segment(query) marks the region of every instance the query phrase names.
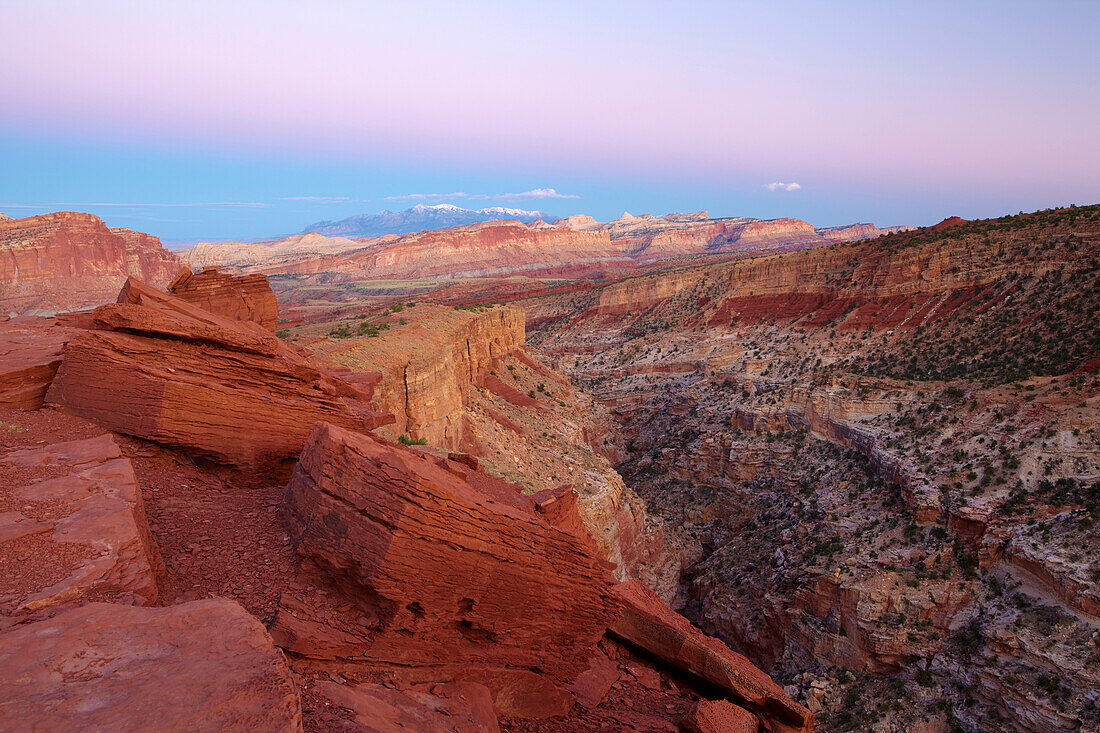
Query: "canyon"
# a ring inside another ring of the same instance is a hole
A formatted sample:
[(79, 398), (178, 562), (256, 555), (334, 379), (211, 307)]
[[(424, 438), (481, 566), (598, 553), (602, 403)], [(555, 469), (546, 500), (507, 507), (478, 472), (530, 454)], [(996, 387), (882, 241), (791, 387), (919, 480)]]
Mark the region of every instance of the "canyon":
[(972, 222), (955, 219), (936, 227), (871, 240), (624, 279), (601, 288), (521, 301), (533, 325), (527, 346), (608, 407), (616, 420), (597, 446), (685, 550), (686, 616), (760, 664), (814, 711), (821, 729), (1092, 730), (1098, 725), (1099, 573), (1095, 524), (1100, 486), (1100, 433), (1097, 426), (1100, 208), (1093, 206)]
[[(0, 712), (25, 699), (35, 724), (126, 726), (149, 694), (172, 697), (202, 685), (205, 705), (162, 713), (188, 729), (219, 729), (228, 718), (259, 730), (1084, 731), (1100, 728), (1100, 423), (1100, 206), (1086, 206), (909, 230), (861, 224), (820, 230), (798, 220), (717, 219), (699, 214), (485, 223), (364, 241), (307, 234), (273, 243), (198, 246), (149, 281), (119, 266), (111, 293), (64, 308), (38, 308), (0, 322), (0, 480), (0, 651)], [(77, 241), (51, 224), (18, 246), (43, 252), (41, 282), (62, 282)], [(27, 676), (37, 663), (79, 669), (78, 679)], [(133, 644), (177, 650), (161, 662), (127, 657)], [(99, 689), (122, 702), (80, 717)]]
[[(522, 311), (513, 307), (389, 306), (392, 330), (378, 318), (357, 320), (357, 336), (378, 350), (339, 352), (348, 323), (324, 324), (335, 334), (311, 339), (308, 325), (282, 330), (265, 277), (183, 269), (162, 290), (128, 276), (113, 301), (58, 317), (21, 317), (5, 321), (4, 402), (0, 407), (0, 565), (6, 568), (0, 598), (0, 656), (13, 661), (0, 674), (0, 707), (34, 726), (139, 728), (149, 699), (201, 695), (202, 704), (160, 707), (160, 721), (187, 729), (396, 730), (414, 719), (426, 729), (448, 730), (461, 719), (472, 730), (570, 730), (626, 724), (641, 730), (673, 729), (682, 724), (709, 731), (733, 715), (744, 729), (811, 731), (813, 717), (749, 661), (689, 624), (636, 578), (670, 592), (680, 570), (657, 529), (648, 526), (641, 503), (587, 443), (576, 409), (592, 404), (562, 377), (527, 355)], [(566, 449), (576, 464), (535, 463), (534, 429)], [(27, 672), (45, 668), (72, 669), (74, 676)], [(646, 546), (660, 568), (648, 568)], [(512, 444), (509, 456), (490, 447)]]

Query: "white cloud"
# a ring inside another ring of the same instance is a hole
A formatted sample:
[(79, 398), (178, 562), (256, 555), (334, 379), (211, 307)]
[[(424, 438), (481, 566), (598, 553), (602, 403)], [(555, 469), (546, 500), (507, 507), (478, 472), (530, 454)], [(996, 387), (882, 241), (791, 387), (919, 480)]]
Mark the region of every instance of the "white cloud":
[(581, 197), (575, 195), (559, 193), (554, 188), (540, 188), (518, 193), (511, 193), (499, 194), (492, 198), (507, 199), (577, 199)]
[(779, 182), (774, 182), (764, 185), (768, 190), (773, 192), (778, 191), (796, 191), (801, 189), (801, 185), (796, 182), (787, 183)]
[(581, 198), (576, 195), (559, 193), (554, 188), (539, 188), (522, 192), (512, 193), (486, 194), (471, 194), (459, 192), (445, 194), (435, 193), (420, 193), (385, 197), (386, 200), (421, 200), (466, 198), (470, 200), (492, 200), (496, 201), (511, 200), (558, 199), (576, 199)]
[(463, 192), (455, 192), (453, 193), (417, 193), (398, 196), (387, 196), (384, 200), (421, 200), (447, 198), (463, 198), (468, 197), (468, 194)]

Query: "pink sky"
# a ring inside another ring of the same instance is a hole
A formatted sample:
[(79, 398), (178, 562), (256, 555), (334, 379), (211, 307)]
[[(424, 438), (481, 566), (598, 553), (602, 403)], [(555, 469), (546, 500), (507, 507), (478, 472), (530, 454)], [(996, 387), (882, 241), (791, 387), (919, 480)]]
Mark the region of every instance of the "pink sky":
[(469, 167), (543, 176), (532, 187), (553, 185), (554, 175), (588, 175), (627, 179), (671, 174), (701, 181), (800, 181), (804, 192), (819, 187), (859, 192), (880, 183), (921, 194), (938, 187), (1013, 198), (1086, 202), (1100, 199), (1098, 11), (1094, 2), (1047, 5), (1036, 3), (696, 3), (676, 9), (668, 3), (515, 3), (191, 2), (187, 3), (55, 2), (9, 3), (0, 53), (0, 85), (5, 111), (0, 134), (200, 149), (219, 148), (259, 154), (354, 162)]

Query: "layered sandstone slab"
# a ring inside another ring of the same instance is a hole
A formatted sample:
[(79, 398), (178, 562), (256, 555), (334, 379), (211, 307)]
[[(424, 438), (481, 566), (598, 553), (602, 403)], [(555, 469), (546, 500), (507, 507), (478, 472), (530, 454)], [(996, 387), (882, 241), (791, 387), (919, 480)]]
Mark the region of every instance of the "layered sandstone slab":
[(141, 608), (96, 602), (40, 622), (24, 625), (0, 635), (0, 720), (18, 730), (179, 731), (256, 731), (289, 732), (301, 730), (301, 707), (285, 662), (261, 623), (232, 600), (210, 599), (161, 608)]
[(286, 594), (272, 630), (277, 642), (289, 651), (313, 658), (349, 660), (397, 668), (418, 681), (458, 680), (479, 682), (490, 688), (498, 715), (536, 717), (566, 713), (574, 700), (566, 687), (588, 667), (597, 642), (617, 614), (608, 563), (598, 558), (591, 539), (577, 531), (580, 522), (562, 517), (560, 497), (541, 497), (543, 506), (503, 482), (460, 461), (430, 457), (322, 422), (314, 429), (288, 487), (287, 516), (297, 551), (304, 561), (303, 590)]
[(0, 592), (0, 623), (54, 606), (90, 599), (105, 599), (144, 606), (156, 602), (158, 595), (155, 573), (160, 567), (159, 555), (150, 536), (139, 486), (132, 467), (109, 434), (95, 438), (13, 450), (0, 454), (0, 576), (5, 580)]
[(0, 406), (18, 409), (35, 410), (42, 405), (46, 392), (62, 362), (62, 346), (77, 330), (59, 325), (49, 318), (24, 317), (0, 321)]
[(808, 709), (793, 700), (766, 674), (757, 668), (743, 656), (732, 651), (716, 638), (707, 636), (684, 617), (668, 608), (655, 593), (638, 580), (616, 585), (615, 593), (623, 605), (623, 615), (610, 629), (614, 635), (647, 651), (673, 665), (720, 687), (744, 706), (764, 717), (778, 730), (810, 731), (813, 727), (813, 718)]
[(392, 419), (370, 409), (368, 396), (349, 383), (320, 368), (255, 323), (230, 320), (129, 279), (117, 303), (97, 308), (91, 315), (92, 328), (75, 336), (64, 347), (64, 362), (48, 394), (49, 401), (113, 430), (180, 448), (242, 467), (255, 468), (296, 456), (315, 421), (324, 420), (366, 431)]
[(101, 219), (91, 214), (71, 212), (57, 212), (18, 219), (0, 220), (0, 313), (47, 315), (90, 307), (112, 300), (128, 276), (133, 276), (163, 288), (180, 268), (179, 258), (163, 248), (156, 237), (122, 228), (108, 228)]
[(185, 266), (167, 287), (170, 293), (207, 311), (239, 321), (252, 321), (271, 331), (275, 330), (278, 317), (278, 306), (275, 295), (268, 283), (266, 276), (259, 274), (236, 276), (218, 272), (217, 267), (209, 267), (198, 273), (194, 273)]

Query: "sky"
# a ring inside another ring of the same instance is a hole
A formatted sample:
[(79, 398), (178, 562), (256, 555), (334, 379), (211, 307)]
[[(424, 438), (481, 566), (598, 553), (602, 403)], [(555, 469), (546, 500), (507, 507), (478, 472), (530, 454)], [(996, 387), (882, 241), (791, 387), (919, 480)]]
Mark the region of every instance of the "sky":
[(985, 217), (1100, 199), (1100, 2), (835, 1), (709, 2), (453, 2), (254, 1), (157, 3), (84, 0), (0, 0), (0, 210), (15, 218), (55, 210), (92, 211), (113, 226), (131, 226), (171, 242), (272, 237), (296, 232), (316, 221), (425, 203), (529, 208), (560, 216), (583, 212), (605, 221), (621, 214), (708, 210), (713, 216), (798, 217), (823, 227), (867, 220), (881, 225), (934, 223), (950, 215)]

